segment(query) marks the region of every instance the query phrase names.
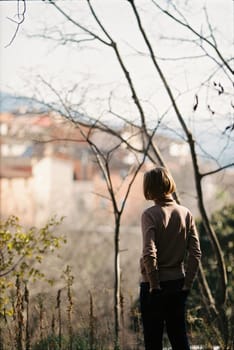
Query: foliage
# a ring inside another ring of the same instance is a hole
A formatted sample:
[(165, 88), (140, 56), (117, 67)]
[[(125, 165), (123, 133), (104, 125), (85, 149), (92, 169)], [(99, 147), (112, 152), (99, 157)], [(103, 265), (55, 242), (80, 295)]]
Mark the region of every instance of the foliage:
[[(233, 294), (234, 290), (234, 282), (232, 278), (234, 262), (233, 244), (234, 240), (234, 233), (233, 229), (234, 225), (234, 205), (231, 204), (212, 214), (211, 218), (211, 222), (216, 232), (223, 251), (228, 278), (227, 289), (227, 299), (224, 310), (226, 317), (227, 323), (220, 325), (228, 331), (230, 341), (233, 338), (234, 332), (233, 326), (234, 322), (234, 317), (232, 307), (234, 300)], [(218, 330), (218, 320), (214, 318), (211, 326), (210, 320), (203, 302), (201, 304), (201, 295), (198, 284), (195, 283), (189, 302), (189, 321), (192, 334), (199, 334), (199, 338), (204, 342), (209, 344), (209, 346), (214, 345), (215, 339), (221, 338), (218, 331), (214, 334), (215, 330)], [(206, 236), (202, 221), (199, 221), (197, 224), (200, 234), (201, 247), (202, 251), (202, 261), (208, 282), (217, 300), (220, 298), (220, 283), (217, 272), (217, 262), (214, 256), (211, 242)]]
[[(234, 262), (234, 256), (233, 251), (234, 243), (234, 233), (233, 229), (234, 225), (234, 205), (229, 205), (214, 213), (211, 217), (211, 221), (215, 230), (224, 254), (224, 257), (227, 271), (228, 279), (228, 296), (231, 303), (234, 301), (233, 297), (234, 287), (232, 277)], [(201, 237), (201, 245), (203, 253), (202, 261), (206, 272), (207, 278), (210, 284), (212, 289), (219, 298), (220, 289), (217, 277), (217, 263), (215, 259), (214, 259), (212, 247), (210, 242), (205, 234), (202, 222), (199, 222), (199, 229)]]
[(30, 280), (34, 281), (36, 279), (45, 277), (40, 267), (41, 262), (46, 255), (53, 252), (61, 246), (61, 243), (65, 243), (65, 238), (54, 232), (54, 231), (61, 223), (63, 219), (52, 218), (41, 228), (32, 227), (28, 229), (23, 227), (16, 216), (10, 216), (10, 217), (0, 222), (0, 292), (0, 312), (11, 313), (12, 309), (5, 309), (9, 303), (11, 292), (14, 285), (15, 276), (19, 276), (26, 283)]

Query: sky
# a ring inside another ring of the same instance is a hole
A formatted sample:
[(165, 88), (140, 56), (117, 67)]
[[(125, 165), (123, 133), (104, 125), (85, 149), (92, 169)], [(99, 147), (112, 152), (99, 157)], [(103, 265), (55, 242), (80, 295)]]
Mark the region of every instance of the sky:
[[(7, 47), (15, 31), (16, 26), (11, 19), (17, 19), (17, 1), (0, 1), (0, 89), (17, 95), (38, 96), (43, 99), (56, 98), (47, 84), (51, 85), (63, 96), (69, 97), (71, 103), (80, 104), (81, 96), (85, 96), (83, 104), (79, 107), (87, 113), (99, 116), (108, 115), (109, 101), (113, 110), (129, 118), (134, 118), (136, 114), (135, 106), (129, 100), (131, 95), (120, 68), (113, 53), (109, 48), (94, 42), (87, 43), (78, 48), (74, 45), (69, 46), (64, 45), (58, 46), (53, 42), (33, 36), (43, 33), (44, 28), (50, 28), (50, 33), (57, 33), (58, 29), (64, 33), (74, 33), (74, 30), (52, 6), (41, 1), (26, 1), (26, 9), (25, 20), (21, 25), (15, 39), (11, 45)], [(223, 125), (224, 115), (230, 114), (230, 102), (217, 97), (217, 91), (208, 90), (204, 80), (212, 74), (215, 66), (214, 61), (203, 58), (192, 60), (178, 60), (174, 59), (183, 56), (199, 56), (202, 52), (195, 46), (188, 46), (181, 42), (175, 41), (175, 37), (191, 38), (188, 34), (164, 15), (155, 10), (151, 0), (137, 0), (137, 4), (140, 9), (143, 23), (148, 32), (161, 66), (174, 92), (183, 114), (188, 117), (190, 125), (195, 131), (200, 120), (205, 121), (211, 125)], [(150, 60), (144, 55), (139, 55), (136, 51), (147, 53), (145, 45), (136, 26), (136, 21), (127, 1), (111, 0), (95, 0), (93, 3), (102, 22), (118, 43), (123, 58), (132, 77), (149, 119), (154, 121), (170, 109), (170, 103), (161, 82), (154, 69)], [(230, 56), (232, 51), (233, 35), (233, 2), (218, 0), (196, 0), (195, 6), (193, 1), (185, 0), (177, 0), (182, 9), (189, 9), (191, 23), (201, 32), (207, 32), (207, 26), (205, 26), (203, 5), (206, 5), (210, 23), (214, 26), (219, 44), (224, 55)], [(63, 8), (71, 12), (74, 18), (87, 25), (97, 32), (96, 24), (90, 18), (85, 0), (65, 1), (56, 2)], [(207, 105), (211, 100), (212, 108), (223, 112), (217, 114), (214, 124), (211, 115), (207, 110)], [(199, 96), (199, 108), (195, 115), (192, 111), (195, 93)], [(222, 83), (227, 91), (230, 87), (230, 81), (222, 76)], [(164, 5), (170, 5), (171, 1), (162, 0), (157, 2)], [(207, 138), (207, 127), (204, 122), (203, 136)], [(170, 112), (163, 120), (168, 125), (170, 116)], [(75, 92), (67, 94), (76, 86)], [(170, 57), (169, 61), (163, 59)], [(165, 39), (169, 37), (173, 40)]]
[[(42, 32), (43, 25), (52, 27), (58, 24), (65, 29), (63, 17), (50, 5), (38, 0), (26, 1), (26, 10), (25, 19), (20, 28), (16, 38), (10, 47), (5, 47), (10, 41), (17, 26), (7, 18), (14, 19), (17, 11), (17, 1), (0, 1), (1, 37), (1, 85), (2, 89), (24, 90), (25, 86), (25, 78), (31, 72), (62, 77), (62, 82), (74, 79), (74, 72), (93, 75), (99, 81), (102, 77), (105, 82), (106, 77), (111, 75), (111, 81), (118, 80), (119, 70), (111, 64), (110, 56), (104, 61), (103, 54), (94, 49), (90, 51), (86, 50), (69, 49), (65, 46), (56, 49), (52, 42), (27, 37), (26, 35), (38, 34)], [(133, 50), (127, 50), (129, 44), (139, 50), (146, 51), (141, 39), (137, 32), (133, 17), (126, 1), (112, 0), (96, 0), (94, 3), (99, 12), (106, 26), (120, 41), (128, 55), (134, 55)], [(231, 6), (221, 0), (211, 0), (206, 1), (211, 19), (222, 33), (224, 39), (229, 37), (229, 42), (233, 39), (231, 34), (233, 29), (233, 15)], [(174, 36), (175, 28), (179, 36), (179, 27), (173, 26), (173, 22), (168, 22), (165, 17), (159, 16), (156, 11), (154, 16), (146, 12), (150, 10), (150, 0), (138, 1), (144, 16), (144, 23), (151, 27), (153, 34), (157, 37), (164, 34)], [(79, 17), (84, 21), (87, 11), (84, 0), (66, 0), (66, 7), (63, 0), (57, 2), (64, 8), (72, 8), (79, 12)], [(177, 51), (176, 44), (158, 41), (157, 45), (164, 56), (169, 56), (169, 50)], [(192, 17), (198, 28), (202, 30), (201, 19), (201, 14), (198, 10), (198, 5)], [(141, 60), (135, 60), (136, 69), (141, 71), (146, 77), (150, 72), (147, 66), (141, 67)], [(202, 4), (201, 0), (195, 2)], [(195, 75), (192, 80), (196, 80)]]

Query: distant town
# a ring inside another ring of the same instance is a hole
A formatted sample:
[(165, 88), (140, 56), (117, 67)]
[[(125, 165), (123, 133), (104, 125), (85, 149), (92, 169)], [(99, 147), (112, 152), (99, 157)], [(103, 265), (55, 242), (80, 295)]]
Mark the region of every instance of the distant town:
[[(90, 218), (95, 214), (95, 222), (106, 224), (111, 218), (112, 208), (105, 182), (94, 155), (83, 134), (88, 131), (86, 127), (82, 130), (68, 120), (56, 113), (48, 111), (39, 113), (31, 111), (22, 113), (22, 109), (12, 112), (4, 112), (0, 113), (1, 151), (0, 182), (1, 186), (1, 216), (4, 217), (13, 214), (21, 218), (26, 225), (40, 225), (53, 215), (65, 216), (68, 227), (73, 226), (75, 221), (77, 227), (92, 225)], [(192, 168), (188, 146), (180, 140), (170, 138), (160, 134), (155, 134), (155, 140), (175, 179), (182, 202), (198, 214), (197, 208)], [(204, 182), (206, 204), (210, 213), (226, 203), (230, 202), (233, 197), (233, 182), (234, 168), (225, 170), (225, 174), (209, 176)], [(130, 168), (136, 160), (122, 144), (112, 158), (111, 167), (111, 174), (116, 190), (118, 201), (122, 200), (128, 181), (128, 173)], [(122, 222), (129, 226), (139, 225), (139, 215), (143, 208), (150, 203), (145, 202), (142, 192), (142, 172), (149, 167), (154, 166), (147, 159), (141, 171), (137, 176), (128, 199)], [(92, 128), (92, 136), (103, 151), (117, 142), (114, 136), (109, 135), (98, 129)], [(120, 131), (124, 136), (134, 134), (134, 130), (126, 126)], [(210, 164), (201, 161), (202, 167), (207, 168)], [(139, 140), (137, 135), (131, 140), (137, 144)]]

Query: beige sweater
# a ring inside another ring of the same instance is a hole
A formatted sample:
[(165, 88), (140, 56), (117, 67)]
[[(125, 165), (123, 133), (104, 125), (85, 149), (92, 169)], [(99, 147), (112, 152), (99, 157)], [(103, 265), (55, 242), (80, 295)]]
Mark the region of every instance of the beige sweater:
[[(146, 282), (150, 282), (150, 289), (160, 288), (159, 282), (163, 281), (179, 279), (185, 277), (184, 287), (190, 289), (193, 283), (198, 267), (201, 256), (199, 239), (195, 224), (192, 215), (188, 209), (176, 203), (171, 196), (167, 196), (162, 202), (157, 202), (157, 204), (145, 210), (142, 215), (143, 252), (140, 263), (142, 276), (142, 281)], [(186, 267), (184, 266), (186, 259)]]

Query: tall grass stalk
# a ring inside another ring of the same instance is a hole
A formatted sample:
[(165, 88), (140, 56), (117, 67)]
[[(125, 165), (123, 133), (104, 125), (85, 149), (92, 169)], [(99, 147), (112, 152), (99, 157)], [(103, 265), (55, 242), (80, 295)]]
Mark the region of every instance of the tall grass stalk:
[(0, 324), (0, 350), (4, 350), (3, 345), (4, 344), (3, 341), (4, 343), (2, 331), (2, 327)]
[(24, 298), (26, 305), (26, 328), (25, 333), (26, 331), (25, 338), (25, 350), (29, 350), (31, 349), (30, 336), (29, 319), (29, 291), (27, 285), (27, 283), (25, 283)]
[[(8, 339), (9, 339), (8, 343), (10, 344), (14, 338), (12, 335), (12, 331), (10, 326), (9, 323), (6, 311), (6, 308), (4, 308), (3, 311), (3, 319), (4, 325), (2, 331), (6, 330), (6, 334), (4, 331), (3, 333), (3, 337), (5, 338), (4, 335), (8, 334)], [(2, 347), (4, 343), (5, 345), (5, 340), (6, 339), (1, 339), (1, 340)], [(13, 346), (12, 347), (13, 349)]]
[(67, 284), (67, 296), (68, 300), (67, 311), (68, 329), (69, 341), (69, 350), (72, 350), (73, 346), (73, 336), (72, 317), (73, 306), (72, 291), (72, 287), (74, 278), (71, 274), (71, 267), (69, 266), (68, 265), (65, 271), (65, 276)]
[(53, 312), (51, 322), (51, 332), (54, 337), (55, 335), (55, 316)]
[(62, 348), (62, 327), (61, 310), (61, 291), (63, 290), (59, 289), (57, 293), (57, 297), (56, 301), (57, 301), (56, 307), (58, 311), (58, 340), (59, 350), (63, 349)]
[(21, 285), (20, 278), (21, 277), (17, 276), (16, 281), (16, 326), (16, 340), (17, 350), (23, 350), (23, 335), (24, 321), (23, 312), (24, 308), (23, 301), (23, 297), (21, 291)]
[(43, 339), (44, 333), (43, 318), (44, 308), (42, 296), (39, 296), (39, 300), (38, 298), (39, 304), (39, 327), (40, 341), (44, 340)]
[(94, 339), (95, 327), (95, 323), (93, 307), (93, 299), (92, 294), (89, 290), (90, 302), (89, 319), (89, 342), (90, 350), (94, 350)]

